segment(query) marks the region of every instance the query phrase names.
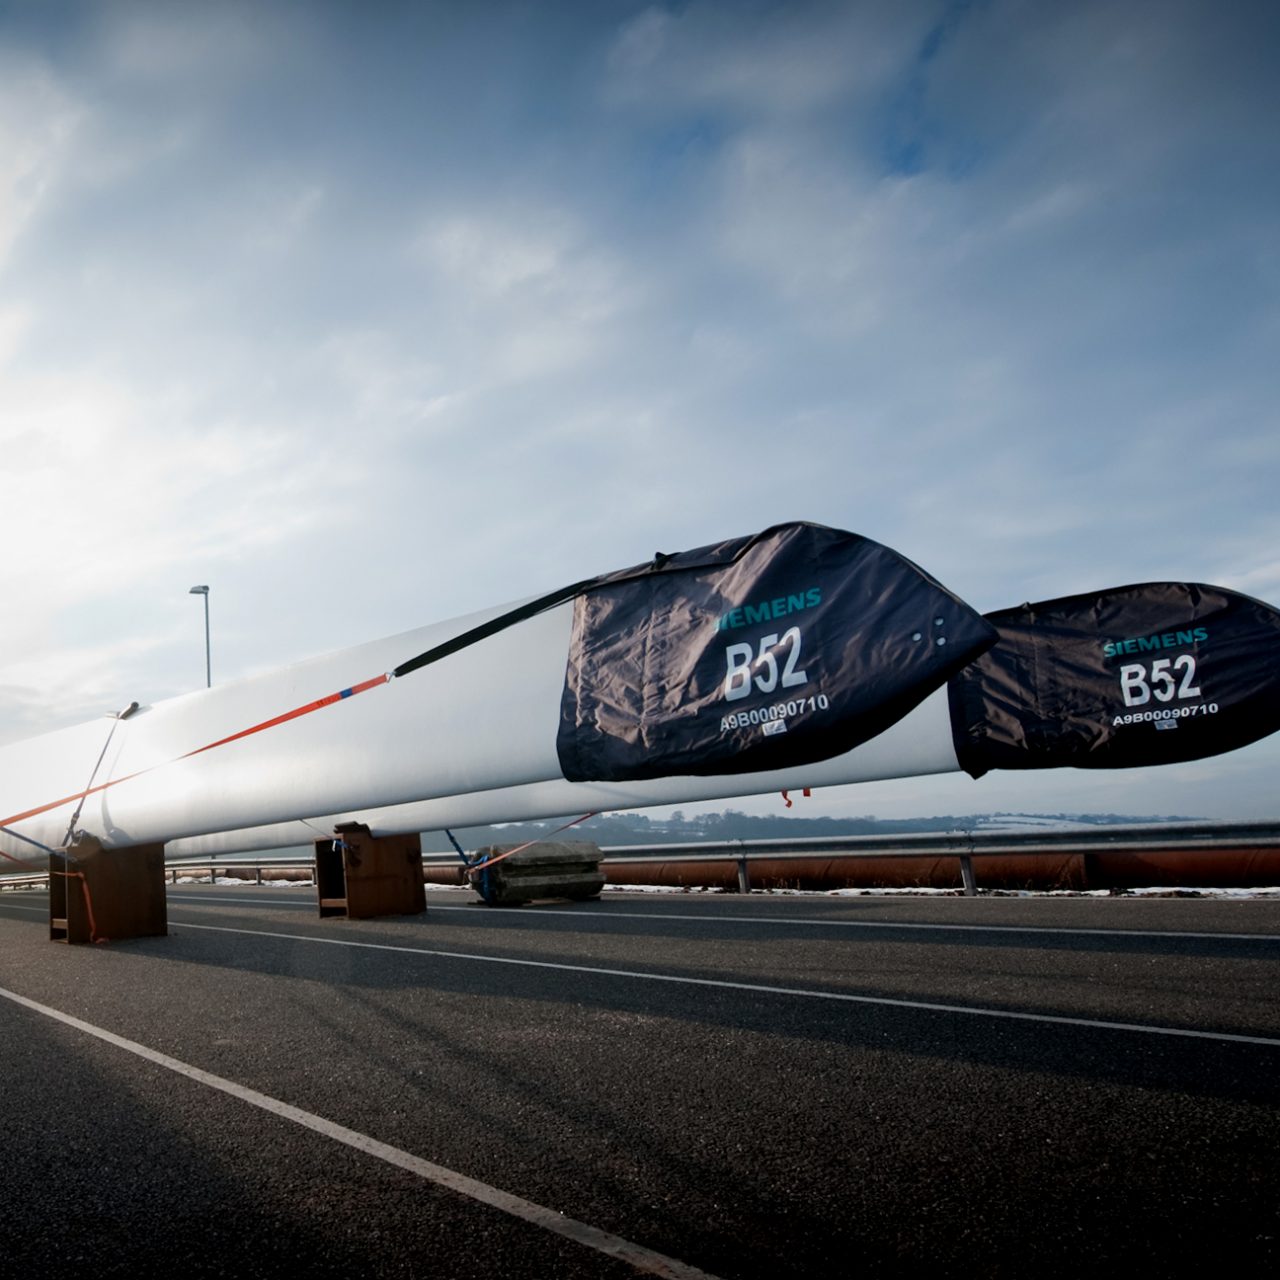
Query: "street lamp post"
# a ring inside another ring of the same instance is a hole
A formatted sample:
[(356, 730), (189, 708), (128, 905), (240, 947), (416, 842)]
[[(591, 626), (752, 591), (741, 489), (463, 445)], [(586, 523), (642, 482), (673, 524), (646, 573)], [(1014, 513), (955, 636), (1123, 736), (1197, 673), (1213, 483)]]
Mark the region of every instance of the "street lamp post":
[(209, 585), (199, 585), (191, 587), (188, 593), (202, 595), (204, 600), (205, 637), (206, 643), (206, 673), (207, 687), (211, 687), (211, 663), (209, 617)]

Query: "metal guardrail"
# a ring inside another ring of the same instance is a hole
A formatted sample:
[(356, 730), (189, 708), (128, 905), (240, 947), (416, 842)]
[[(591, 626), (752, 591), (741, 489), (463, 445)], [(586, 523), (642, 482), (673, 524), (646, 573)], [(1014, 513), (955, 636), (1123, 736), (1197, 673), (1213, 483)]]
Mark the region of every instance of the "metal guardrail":
[(605, 861), (635, 863), (735, 861), (740, 892), (750, 892), (749, 863), (754, 860), (798, 861), (820, 856), (840, 858), (866, 858), (957, 857), (966, 896), (977, 892), (973, 858), (1004, 856), (1026, 857), (1150, 850), (1157, 846), (1161, 851), (1230, 852), (1242, 847), (1280, 849), (1280, 822), (1221, 822), (1172, 824), (1118, 824), (1097, 827), (1019, 831), (967, 831), (916, 833), (887, 836), (869, 835), (615, 847), (604, 851)]
[[(736, 863), (739, 891), (750, 892), (749, 864), (753, 861), (797, 861), (820, 856), (839, 858), (957, 857), (966, 894), (976, 893), (974, 858), (1017, 855), (1025, 857), (1150, 850), (1224, 853), (1246, 847), (1280, 849), (1280, 822), (1215, 822), (1100, 825), (1096, 827), (1013, 831), (962, 830), (945, 832), (676, 843), (609, 847), (602, 850), (604, 862), (629, 864), (730, 862)], [(189, 857), (165, 862), (174, 882), (182, 869), (208, 871), (215, 881), (219, 872), (253, 871), (259, 884), (264, 871), (313, 866), (310, 853), (290, 856), (233, 855), (225, 857)], [(424, 868), (437, 869), (462, 866), (455, 854), (428, 854), (423, 857)], [(47, 876), (0, 877), (0, 886), (43, 882)]]
[(663, 853), (737, 855), (744, 850), (753, 855), (774, 858), (790, 852), (798, 858), (830, 853), (848, 856), (901, 856), (978, 854), (989, 855), (1082, 852), (1151, 847), (1199, 849), (1251, 847), (1280, 847), (1280, 822), (1224, 822), (1120, 824), (1083, 828), (1007, 831), (966, 830), (885, 835), (866, 835), (628, 846), (615, 846), (606, 851), (609, 856), (662, 859)]

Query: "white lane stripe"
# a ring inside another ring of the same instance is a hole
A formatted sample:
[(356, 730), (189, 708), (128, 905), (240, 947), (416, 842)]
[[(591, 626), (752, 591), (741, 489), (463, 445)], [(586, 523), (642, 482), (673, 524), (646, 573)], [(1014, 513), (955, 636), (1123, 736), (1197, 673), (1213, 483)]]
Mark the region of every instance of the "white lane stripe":
[[(500, 914), (521, 913), (588, 917), (592, 919), (619, 918), (658, 921), (670, 919), (703, 922), (769, 924), (899, 930), (919, 930), (1097, 936), (1110, 937), (1250, 940), (1280, 943), (1280, 934), (1249, 934), (1154, 930), (1102, 929), (1031, 925), (984, 925), (978, 924), (835, 920), (799, 917), (756, 917), (752, 916), (622, 912), (609, 908), (584, 912), (560, 909), (503, 907)], [(433, 904), (432, 911), (468, 911), (470, 907)]]
[(402, 1169), (459, 1194), (626, 1263), (642, 1273), (679, 1280), (716, 1280), (709, 1273), (431, 1162), (246, 1087), (193, 1066), (1, 987), (0, 996), (176, 1073)]
[(1258, 1045), (1280, 1049), (1280, 1038), (1225, 1033), (1035, 1013), (825, 991), (570, 964), (328, 938), (277, 932), (195, 924), (185, 921), (178, 924), (177, 929), (192, 929), (400, 953), (454, 960), (479, 962), (755, 993), (922, 1010), (948, 1014), (1045, 1023), (1078, 1027)]
[[(576, 910), (538, 907), (504, 907), (499, 910), (476, 915), (477, 921), (484, 919), (499, 923), (505, 918), (523, 914), (597, 920), (629, 919), (661, 922), (671, 920), (696, 922), (765, 924), (769, 925), (866, 929), (1004, 933), (1136, 938), (1248, 941), (1280, 943), (1280, 934), (1250, 934), (1227, 932), (1079, 928), (1033, 925), (1006, 925), (845, 920), (801, 917), (766, 917), (656, 912), (643, 913), (622, 911), (609, 907)], [(233, 903), (245, 905), (276, 905), (281, 900), (270, 898), (239, 898), (168, 894), (168, 900), (202, 904)], [(473, 913), (479, 904), (448, 906), (431, 902), (429, 911)], [(314, 907), (314, 902), (296, 904)]]

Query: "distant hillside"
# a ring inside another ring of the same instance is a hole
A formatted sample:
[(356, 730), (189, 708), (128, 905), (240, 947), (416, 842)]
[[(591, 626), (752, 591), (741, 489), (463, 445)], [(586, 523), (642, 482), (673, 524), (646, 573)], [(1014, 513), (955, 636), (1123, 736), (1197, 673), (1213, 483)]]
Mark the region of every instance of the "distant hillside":
[[(588, 839), (604, 847), (734, 840), (793, 839), (854, 835), (889, 835), (920, 832), (1003, 830), (1197, 821), (1187, 817), (1098, 814), (1066, 814), (1032, 815), (1007, 813), (933, 816), (902, 819), (758, 816), (730, 810), (686, 817), (679, 811), (661, 822), (641, 813), (602, 814), (568, 830), (557, 839)], [(487, 845), (516, 843), (545, 838), (561, 824), (562, 819), (459, 829), (452, 832), (464, 849), (471, 850)], [(423, 852), (447, 852), (452, 849), (444, 832), (428, 832), (422, 836)]]

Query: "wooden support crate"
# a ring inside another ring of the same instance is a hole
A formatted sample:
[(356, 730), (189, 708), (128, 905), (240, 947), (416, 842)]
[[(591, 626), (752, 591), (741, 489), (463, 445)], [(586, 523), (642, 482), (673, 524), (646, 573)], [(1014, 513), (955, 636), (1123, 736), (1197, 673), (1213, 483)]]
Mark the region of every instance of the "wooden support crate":
[(167, 935), (167, 915), (163, 843), (152, 843), (117, 849), (104, 849), (94, 837), (82, 836), (63, 852), (50, 855), (50, 940), (73, 944)]
[(420, 914), (426, 911), (420, 836), (416, 834), (375, 837), (364, 824), (343, 824), (336, 828), (334, 838), (315, 842), (316, 884), (320, 917), (370, 918), (391, 915)]

